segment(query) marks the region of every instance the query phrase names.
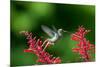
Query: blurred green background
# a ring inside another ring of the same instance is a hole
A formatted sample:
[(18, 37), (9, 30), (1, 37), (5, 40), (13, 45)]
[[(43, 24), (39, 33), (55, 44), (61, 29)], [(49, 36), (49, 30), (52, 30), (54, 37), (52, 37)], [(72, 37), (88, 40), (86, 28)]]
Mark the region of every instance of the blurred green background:
[[(39, 2), (33, 2), (15, 1), (11, 1), (11, 58), (11, 66), (22, 65), (33, 65), (37, 64), (36, 62), (37, 58), (36, 55), (29, 53), (24, 53), (23, 50), (28, 48), (27, 43), (27, 41), (25, 37), (18, 33), (21, 31), (25, 31), (23, 30), (29, 31), (36, 35), (38, 38), (42, 36), (46, 38), (49, 37), (42, 31), (41, 26), (42, 25), (46, 25), (50, 27), (53, 25), (58, 29), (61, 28), (68, 31), (73, 33), (77, 30), (78, 26), (83, 25), (86, 29), (90, 29), (92, 31), (86, 35), (86, 38), (93, 44), (95, 44), (95, 6), (93, 5), (84, 5), (66, 4), (49, 3)], [(77, 42), (71, 40), (70, 34), (66, 33), (64, 33), (62, 38), (58, 41), (57, 42), (54, 46), (50, 46), (52, 47), (46, 49), (46, 51), (50, 53), (51, 54), (56, 57), (60, 57), (62, 59), (62, 63), (81, 62), (82, 60), (78, 54), (79, 53), (74, 53), (72, 52), (72, 48), (74, 48), (76, 46)], [(95, 56), (96, 55), (92, 54), (92, 60), (94, 61)], [(40, 64), (39, 62), (38, 64)]]

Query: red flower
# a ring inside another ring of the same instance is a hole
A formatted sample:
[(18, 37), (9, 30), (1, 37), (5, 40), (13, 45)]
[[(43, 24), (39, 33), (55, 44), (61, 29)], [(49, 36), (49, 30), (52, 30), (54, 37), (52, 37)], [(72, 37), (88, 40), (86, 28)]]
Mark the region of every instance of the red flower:
[(90, 33), (90, 30), (86, 30), (83, 26), (81, 26), (77, 29), (79, 30), (74, 34), (73, 33), (71, 39), (79, 42), (76, 46), (78, 47), (76, 48), (71, 49), (74, 51), (72, 52), (76, 52), (79, 53), (84, 60), (85, 61), (90, 61), (90, 55), (88, 51), (94, 49), (94, 45), (92, 44), (90, 44), (89, 40), (87, 41), (85, 37), (85, 36), (89, 31)]
[(46, 39), (43, 43), (42, 40), (38, 39), (36, 41), (36, 37), (33, 38), (32, 35), (33, 34), (26, 31), (22, 31), (21, 34), (23, 34), (28, 38), (26, 38), (28, 41), (29, 48), (24, 50), (24, 52), (29, 52), (35, 54), (36, 54), (36, 55), (38, 58), (39, 59), (35, 62), (40, 62), (46, 64), (50, 64), (61, 63), (61, 60), (58, 56), (57, 58), (53, 57), (51, 56), (53, 55), (51, 55), (47, 52), (45, 50), (49, 45), (50, 47), (50, 44)]

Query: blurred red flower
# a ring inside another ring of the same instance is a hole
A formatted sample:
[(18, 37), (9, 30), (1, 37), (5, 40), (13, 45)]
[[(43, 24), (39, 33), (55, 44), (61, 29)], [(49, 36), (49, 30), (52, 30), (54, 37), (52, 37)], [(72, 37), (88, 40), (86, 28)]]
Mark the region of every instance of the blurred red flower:
[(94, 50), (94, 44), (92, 44), (88, 41), (90, 40), (86, 40), (85, 36), (89, 31), (90, 33), (90, 30), (86, 30), (83, 26), (80, 26), (77, 31), (76, 33), (75, 31), (75, 33), (71, 35), (71, 39), (78, 42), (78, 44), (76, 44), (77, 48), (73, 48), (73, 50), (72, 48), (73, 52), (79, 53), (84, 60), (85, 61), (90, 61), (90, 57), (91, 57), (89, 53), (89, 50)]
[(52, 57), (52, 55), (51, 55), (47, 52), (45, 50), (49, 45), (50, 47), (50, 43), (46, 40), (43, 42), (42, 40), (38, 39), (36, 41), (36, 37), (31, 37), (33, 36), (32, 33), (30, 33), (26, 31), (22, 31), (21, 34), (24, 34), (27, 38), (26, 39), (28, 40), (28, 44), (29, 48), (24, 50), (24, 52), (29, 52), (35, 54), (36, 54), (36, 55), (38, 58), (39, 59), (35, 62), (40, 62), (46, 64), (52, 64), (61, 63), (61, 59), (59, 57), (55, 58), (57, 57)]

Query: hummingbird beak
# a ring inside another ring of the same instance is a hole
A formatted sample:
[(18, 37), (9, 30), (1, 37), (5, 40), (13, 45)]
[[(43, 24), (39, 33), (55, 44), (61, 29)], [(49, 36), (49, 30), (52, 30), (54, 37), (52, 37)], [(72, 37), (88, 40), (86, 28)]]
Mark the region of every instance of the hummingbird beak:
[(63, 30), (63, 32), (69, 32), (64, 30)]
[(71, 34), (71, 32), (64, 30), (62, 31), (70, 34)]

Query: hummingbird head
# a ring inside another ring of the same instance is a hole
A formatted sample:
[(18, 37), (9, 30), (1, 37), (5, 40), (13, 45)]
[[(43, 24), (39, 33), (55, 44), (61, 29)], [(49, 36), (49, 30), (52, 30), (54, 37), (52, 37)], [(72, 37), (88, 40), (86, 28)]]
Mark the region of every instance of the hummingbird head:
[(62, 36), (62, 33), (64, 32), (71, 33), (67, 31), (62, 29), (58, 29), (58, 35), (61, 36)]
[(62, 36), (63, 29), (58, 29), (58, 35), (61, 36)]

